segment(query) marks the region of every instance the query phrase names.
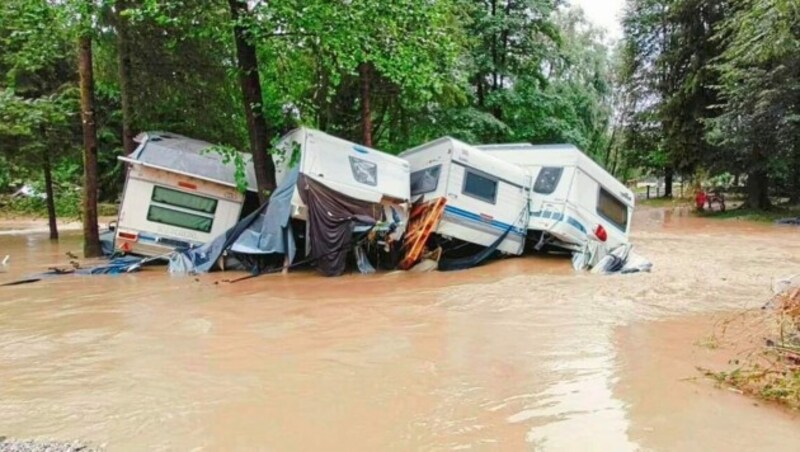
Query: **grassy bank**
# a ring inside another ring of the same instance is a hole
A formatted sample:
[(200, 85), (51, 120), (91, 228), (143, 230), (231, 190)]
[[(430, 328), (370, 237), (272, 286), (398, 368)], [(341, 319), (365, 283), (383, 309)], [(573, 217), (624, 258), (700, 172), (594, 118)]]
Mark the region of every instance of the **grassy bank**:
[(737, 220), (773, 223), (780, 219), (800, 217), (800, 206), (778, 206), (768, 210), (759, 210), (744, 208), (736, 208), (730, 209), (724, 212), (698, 212), (697, 215), (702, 217), (725, 220)]
[[(0, 196), (0, 217), (8, 219), (18, 219), (23, 218), (36, 219), (47, 218), (47, 209), (45, 199), (31, 197), (29, 198), (13, 198), (9, 196)], [(61, 220), (79, 220), (81, 216), (81, 200), (79, 196), (68, 196), (56, 200), (56, 216)], [(98, 215), (102, 217), (110, 217), (117, 216), (118, 212), (118, 205), (107, 203), (100, 203), (98, 206)]]
[(735, 335), (734, 341), (747, 337), (755, 338), (755, 346), (731, 361), (732, 369), (720, 372), (704, 371), (706, 375), (723, 385), (734, 388), (746, 394), (784, 405), (794, 410), (800, 410), (800, 288), (795, 288), (777, 296), (768, 309), (742, 324), (735, 326), (726, 323), (723, 334), (729, 337)]

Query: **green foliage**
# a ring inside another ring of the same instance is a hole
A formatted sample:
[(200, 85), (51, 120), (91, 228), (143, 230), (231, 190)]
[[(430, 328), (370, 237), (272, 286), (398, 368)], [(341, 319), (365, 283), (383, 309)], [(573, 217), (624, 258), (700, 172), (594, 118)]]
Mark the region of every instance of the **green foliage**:
[(558, 0), (349, 0), (276, 0), (246, 3), (252, 10), (233, 23), (227, 0), (65, 0), (8, 0), (0, 4), (0, 155), (5, 173), (0, 169), (0, 190), (14, 182), (41, 184), (44, 155), (48, 156), (56, 181), (59, 212), (64, 214), (83, 172), (79, 149), (82, 142), (77, 91), (75, 37), (88, 33), (92, 35), (95, 73), (95, 115), (99, 131), (100, 199), (115, 202), (123, 185), (124, 167), (116, 158), (122, 153), (119, 59), (119, 20), (124, 17), (131, 58), (130, 93), (135, 131), (166, 130), (220, 144), (213, 149), (236, 167), (239, 190), (246, 186), (243, 158), (238, 152), (249, 144), (233, 38), (234, 25), (242, 26), (257, 49), (265, 115), (273, 138), (301, 123), (359, 142), (362, 99), (359, 69), (365, 65), (372, 71), (370, 87), (375, 147), (394, 153), (448, 134), (471, 143), (519, 141), (574, 143), (605, 163), (615, 139), (611, 135), (613, 104), (612, 54), (601, 35), (578, 11), (562, 8)]
[(626, 159), (630, 164), (648, 167), (655, 171), (676, 171), (688, 177), (698, 173), (747, 175), (749, 206), (760, 209), (768, 206), (767, 194), (788, 195), (796, 202), (800, 200), (800, 113), (797, 101), (800, 95), (800, 9), (794, 0), (628, 0), (625, 18), (625, 39), (619, 76), (629, 101), (625, 104), (623, 146)]
[(223, 145), (216, 145), (203, 151), (205, 153), (214, 153), (221, 156), (223, 164), (228, 165), (232, 165), (236, 169), (234, 174), (238, 192), (245, 193), (247, 190), (249, 185), (246, 171), (247, 163), (243, 154), (232, 147)]

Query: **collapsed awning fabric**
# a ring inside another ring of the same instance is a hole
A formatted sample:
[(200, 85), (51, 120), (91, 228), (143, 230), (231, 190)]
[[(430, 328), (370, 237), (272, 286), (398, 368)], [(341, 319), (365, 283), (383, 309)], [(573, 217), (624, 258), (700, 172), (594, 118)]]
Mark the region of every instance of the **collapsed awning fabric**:
[(317, 264), (319, 271), (328, 276), (339, 276), (345, 271), (347, 253), (352, 247), (354, 228), (356, 224), (374, 226), (382, 211), (379, 205), (353, 198), (333, 190), (310, 178), (301, 174), (297, 186), (301, 197), (308, 208), (308, 238), (311, 249), (311, 257)]
[(295, 259), (296, 247), (291, 226), (291, 200), (298, 181), (298, 170), (295, 169), (288, 174), (282, 183), (273, 193), (268, 202), (220, 236), (210, 242), (199, 247), (174, 253), (170, 259), (169, 271), (173, 273), (203, 273), (219, 269), (220, 257), (225, 257), (225, 269), (239, 267), (254, 273), (261, 273), (264, 269), (266, 256), (286, 255), (290, 263)]

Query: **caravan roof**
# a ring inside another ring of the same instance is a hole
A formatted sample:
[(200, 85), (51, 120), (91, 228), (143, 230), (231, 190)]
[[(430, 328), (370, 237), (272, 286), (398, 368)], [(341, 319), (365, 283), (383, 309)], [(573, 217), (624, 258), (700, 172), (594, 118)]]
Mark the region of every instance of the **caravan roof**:
[(487, 152), (474, 152), (470, 153), (470, 151), (480, 151), (485, 150), (481, 147), (473, 146), (451, 137), (447, 136), (441, 138), (406, 151), (399, 156), (405, 158), (415, 153), (420, 152), (445, 143), (450, 145), (454, 159), (458, 155), (460, 160), (467, 159), (472, 166), (486, 173), (494, 175), (501, 176), (508, 181), (518, 185), (524, 186), (526, 181), (527, 176), (520, 166), (505, 159)]
[(633, 197), (628, 188), (609, 173), (605, 169), (575, 146), (570, 144), (536, 145), (525, 143), (513, 144), (482, 145), (477, 147), (505, 161), (528, 169), (536, 167), (566, 167), (579, 166), (590, 172), (590, 176), (603, 186), (613, 188), (617, 191), (630, 193), (630, 200), (625, 201), (633, 206)]
[[(175, 173), (232, 187), (236, 187), (235, 166), (231, 163), (226, 163), (224, 157), (218, 153), (210, 150), (214, 145), (210, 143), (167, 132), (147, 132), (138, 136), (137, 140), (142, 144), (128, 156), (119, 158), (123, 161)], [(246, 174), (248, 182), (248, 190), (255, 191), (257, 186), (251, 155), (240, 153), (246, 165)]]

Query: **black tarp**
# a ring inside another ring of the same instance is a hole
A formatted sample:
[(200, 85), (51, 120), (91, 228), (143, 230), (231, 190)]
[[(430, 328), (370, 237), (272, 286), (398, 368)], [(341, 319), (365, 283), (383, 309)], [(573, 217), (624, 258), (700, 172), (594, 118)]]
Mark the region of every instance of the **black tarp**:
[(311, 257), (317, 264), (319, 271), (328, 276), (338, 276), (345, 272), (347, 254), (353, 244), (354, 229), (356, 225), (375, 225), (381, 213), (379, 206), (372, 203), (356, 199), (335, 191), (302, 174), (298, 178), (298, 187), (300, 196), (308, 208), (308, 238), (311, 249)]

